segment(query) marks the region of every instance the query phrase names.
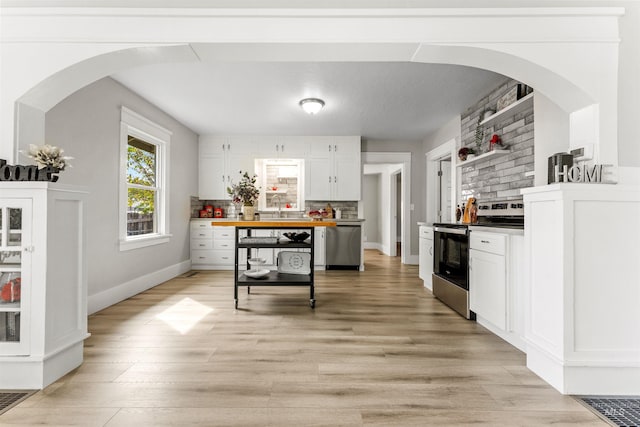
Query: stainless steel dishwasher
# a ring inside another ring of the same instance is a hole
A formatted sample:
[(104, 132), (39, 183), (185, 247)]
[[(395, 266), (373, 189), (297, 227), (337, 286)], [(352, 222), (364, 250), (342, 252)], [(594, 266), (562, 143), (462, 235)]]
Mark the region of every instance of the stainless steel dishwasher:
[(326, 227), (326, 269), (359, 269), (361, 262), (361, 224), (358, 222), (339, 222), (337, 226), (333, 227)]

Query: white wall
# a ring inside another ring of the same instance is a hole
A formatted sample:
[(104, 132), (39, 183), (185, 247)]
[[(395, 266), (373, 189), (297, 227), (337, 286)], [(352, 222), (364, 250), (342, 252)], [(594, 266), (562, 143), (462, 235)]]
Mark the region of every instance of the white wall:
[[(189, 239), (190, 196), (197, 193), (197, 135), (169, 116), (110, 78), (105, 78), (78, 91), (61, 102), (46, 114), (46, 141), (63, 148), (66, 154), (75, 158), (70, 162), (73, 166), (60, 174), (60, 183), (82, 185), (88, 187), (90, 193), (87, 203), (87, 242), (89, 311), (101, 308), (156, 284), (186, 268), (190, 268)], [(122, 252), (119, 251), (118, 215), (120, 120), (120, 108), (122, 104), (173, 132), (171, 142), (169, 187), (170, 227), (171, 239), (170, 243)]]
[(534, 186), (547, 185), (547, 180), (548, 157), (559, 152), (567, 152), (569, 149), (568, 145), (569, 137), (569, 115), (559, 107), (542, 94), (535, 93), (534, 98), (534, 116), (535, 120), (534, 135), (534, 165), (535, 169)]
[(425, 153), (427, 153), (448, 141), (455, 139), (459, 142), (461, 138), (461, 115), (459, 115), (454, 117), (444, 124), (437, 130), (425, 138), (423, 142), (423, 149)]
[(380, 214), (381, 210), (380, 197), (380, 184), (381, 174), (364, 174), (362, 182), (362, 197), (364, 217), (365, 221), (363, 224), (363, 237), (366, 248), (380, 248), (381, 240), (380, 227), (381, 229), (381, 218)]

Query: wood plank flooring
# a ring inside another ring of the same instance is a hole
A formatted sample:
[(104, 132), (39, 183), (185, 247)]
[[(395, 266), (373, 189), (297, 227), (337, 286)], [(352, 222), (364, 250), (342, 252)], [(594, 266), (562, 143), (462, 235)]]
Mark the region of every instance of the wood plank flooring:
[(89, 317), (90, 338), (85, 345), (85, 364), (1, 416), (0, 425), (162, 426), (166, 425), (235, 426), (537, 426), (604, 426), (608, 425), (568, 395), (564, 397), (526, 369), (524, 354), (476, 324), (460, 317), (425, 290), (417, 276), (417, 266), (401, 266), (399, 257), (385, 257), (374, 251), (366, 251), (366, 271), (318, 271), (315, 310), (308, 307), (308, 288), (254, 287), (250, 295), (241, 287), (239, 310), (233, 310), (232, 272), (199, 272), (194, 276), (177, 278)]

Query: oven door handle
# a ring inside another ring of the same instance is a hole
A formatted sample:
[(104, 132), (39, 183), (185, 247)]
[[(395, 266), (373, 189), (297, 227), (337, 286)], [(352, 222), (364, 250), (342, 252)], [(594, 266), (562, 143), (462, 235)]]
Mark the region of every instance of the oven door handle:
[(441, 227), (434, 227), (434, 231), (437, 232), (449, 233), (451, 234), (466, 235), (468, 230), (464, 229), (457, 229)]

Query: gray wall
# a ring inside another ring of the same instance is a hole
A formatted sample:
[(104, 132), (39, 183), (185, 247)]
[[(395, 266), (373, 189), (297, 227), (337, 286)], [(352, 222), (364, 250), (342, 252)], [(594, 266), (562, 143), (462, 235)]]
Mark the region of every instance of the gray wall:
[[(411, 152), (411, 188), (410, 203), (414, 205), (414, 210), (410, 212), (410, 232), (412, 236), (410, 255), (418, 255), (419, 242), (418, 235), (419, 232), (417, 222), (425, 220), (425, 212), (426, 194), (424, 185), (425, 181), (425, 154), (422, 141), (376, 141), (363, 139), (362, 146), (362, 152)], [(406, 208), (410, 209), (410, 205)]]
[(363, 236), (365, 237), (365, 241), (371, 243), (381, 243), (381, 238), (379, 230), (381, 229), (380, 218), (380, 174), (364, 174), (362, 182), (362, 198), (364, 206), (364, 217), (366, 220), (363, 224)]
[[(75, 158), (70, 162), (73, 166), (60, 174), (60, 183), (87, 186), (90, 193), (87, 205), (87, 251), (89, 296), (93, 295), (189, 259), (189, 236), (190, 196), (198, 193), (197, 168), (198, 142), (197, 135), (165, 113), (110, 78), (105, 78), (83, 88), (64, 100), (46, 114), (46, 139), (48, 143), (62, 147), (66, 154)], [(118, 220), (120, 109), (122, 104), (173, 132), (171, 141), (169, 181), (170, 231), (173, 236), (168, 243), (123, 252), (119, 251)]]

